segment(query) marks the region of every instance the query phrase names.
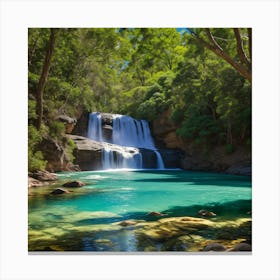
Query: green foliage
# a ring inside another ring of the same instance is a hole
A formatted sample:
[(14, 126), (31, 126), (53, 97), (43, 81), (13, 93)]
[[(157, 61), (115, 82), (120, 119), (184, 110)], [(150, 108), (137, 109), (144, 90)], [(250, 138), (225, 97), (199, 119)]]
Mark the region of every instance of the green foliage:
[(75, 158), (73, 154), (73, 152), (76, 147), (75, 143), (72, 139), (68, 138), (67, 137), (66, 149), (66, 153), (68, 156), (71, 162), (73, 162)]
[(37, 130), (34, 126), (30, 125), (28, 127), (28, 169), (29, 171), (42, 170), (45, 168), (47, 162), (44, 160), (42, 152), (37, 150), (38, 143), (39, 144), (42, 140), (42, 136), (41, 132)]
[(141, 104), (138, 108), (136, 112), (136, 117), (140, 119), (145, 119), (149, 121), (153, 120), (154, 119), (161, 113), (165, 111), (169, 107), (169, 103), (165, 98), (164, 94), (156, 92), (147, 100)]
[(59, 140), (61, 138), (65, 131), (65, 126), (62, 122), (56, 121), (52, 121), (51, 123), (50, 121), (49, 128), (49, 135), (53, 138), (57, 140)]
[(29, 122), (31, 120), (35, 120), (37, 116), (36, 113), (36, 101), (34, 100), (29, 100), (28, 103), (28, 118)]
[(44, 170), (46, 166), (47, 162), (46, 160), (45, 162), (43, 155), (41, 151), (37, 151), (34, 153), (30, 150), (28, 150), (28, 170), (32, 172), (33, 171), (40, 170)]
[(28, 72), (28, 92), (35, 95), (37, 90), (39, 79), (39, 75), (35, 74), (31, 72)]
[(177, 109), (173, 110), (171, 117), (171, 120), (175, 122), (176, 124), (180, 124), (184, 119), (184, 109), (182, 108), (175, 108)]
[(181, 136), (188, 138), (193, 139), (198, 143), (207, 143), (216, 144), (219, 140), (218, 136), (220, 132), (218, 121), (213, 119), (210, 115), (204, 115), (197, 113), (193, 113), (186, 118), (185, 118), (181, 126), (177, 131), (177, 133)]
[[(176, 133), (206, 150), (212, 145), (219, 144), (225, 144), (233, 148), (237, 143), (251, 147), (251, 85), (240, 76), (231, 66), (201, 45), (188, 33), (181, 34), (174, 28), (59, 28), (56, 34), (56, 40), (49, 74), (43, 96), (43, 127), (39, 133), (32, 125), (36, 120), (36, 98), (38, 84), (44, 61), (50, 30), (46, 28), (29, 28), (28, 33), (28, 92), (29, 96), (28, 109), (28, 117), (30, 130), (29, 141), (29, 148), (37, 161), (29, 166), (39, 166), (44, 160), (37, 149), (43, 135), (53, 137), (60, 143), (66, 144), (70, 157), (74, 148), (71, 143), (63, 142), (65, 128), (63, 124), (55, 121), (57, 115), (66, 114), (72, 117), (78, 117), (83, 112), (98, 111), (127, 114), (140, 119), (153, 120), (166, 110), (172, 111), (171, 118), (179, 127)], [(236, 50), (236, 42), (232, 29), (222, 28), (212, 28), (211, 30), (217, 41), (230, 56), (239, 59)], [(206, 40), (205, 32), (198, 28), (194, 31)], [(243, 36), (244, 49), (248, 54), (248, 40)], [(226, 148), (227, 152), (231, 152), (230, 148)]]

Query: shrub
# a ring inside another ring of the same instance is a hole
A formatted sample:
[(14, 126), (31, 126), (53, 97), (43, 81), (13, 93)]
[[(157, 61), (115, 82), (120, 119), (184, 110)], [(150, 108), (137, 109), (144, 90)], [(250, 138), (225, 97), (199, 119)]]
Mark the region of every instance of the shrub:
[(29, 171), (44, 170), (46, 166), (47, 162), (46, 160), (45, 162), (43, 155), (41, 151), (36, 151), (34, 154), (29, 148), (28, 153), (28, 169)]
[(42, 140), (42, 138), (41, 131), (38, 131), (34, 126), (30, 125), (28, 127), (28, 170), (31, 171), (39, 170), (43, 170), (46, 166), (47, 161), (45, 161), (43, 155), (41, 151), (37, 151), (37, 146)]
[(61, 122), (56, 121), (52, 121), (49, 125), (49, 134), (51, 137), (57, 139), (55, 140), (60, 140), (64, 134), (65, 132), (65, 127), (63, 123)]

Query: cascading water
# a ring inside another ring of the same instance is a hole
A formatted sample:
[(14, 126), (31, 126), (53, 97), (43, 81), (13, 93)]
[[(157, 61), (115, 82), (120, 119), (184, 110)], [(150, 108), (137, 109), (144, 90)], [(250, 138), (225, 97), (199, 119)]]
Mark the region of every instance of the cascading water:
[(113, 143), (123, 146), (128, 146), (156, 150), (150, 132), (149, 126), (146, 120), (142, 120), (138, 121), (128, 116), (120, 115), (113, 115)]
[[(112, 129), (112, 144), (118, 145), (118, 148), (113, 150), (111, 145), (107, 143), (104, 143), (104, 147), (102, 151), (102, 161), (103, 169), (125, 168), (142, 169), (142, 155), (138, 148), (148, 149), (153, 151), (157, 160), (157, 169), (164, 169), (164, 164), (160, 153), (157, 151), (152, 138), (149, 127), (148, 122), (144, 120), (136, 120), (128, 116), (113, 114)], [(90, 114), (89, 118), (88, 133), (88, 137), (96, 141), (103, 142), (102, 127), (102, 117), (100, 113), (95, 112)]]
[(99, 113), (92, 113), (89, 115), (88, 132), (88, 138), (92, 139), (93, 140), (101, 142), (103, 141), (102, 134), (102, 121), (101, 114)]
[(104, 144), (104, 148), (102, 151), (102, 165), (103, 169), (116, 169), (124, 168), (137, 169), (141, 169), (142, 167), (142, 156), (139, 150), (125, 147), (121, 149), (117, 150), (112, 150), (112, 149), (108, 144)]

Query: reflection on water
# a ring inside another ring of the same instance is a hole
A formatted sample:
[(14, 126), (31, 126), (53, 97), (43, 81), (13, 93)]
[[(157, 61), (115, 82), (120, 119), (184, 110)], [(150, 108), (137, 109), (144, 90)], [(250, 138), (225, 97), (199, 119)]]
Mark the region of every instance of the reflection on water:
[[(210, 173), (175, 171), (150, 171), (132, 172), (127, 171), (123, 172), (86, 172), (64, 173), (59, 174), (59, 183), (48, 187), (32, 188), (29, 192), (29, 251), (116, 251), (199, 251), (210, 242), (220, 242), (228, 249), (238, 242), (251, 242), (251, 179), (246, 177)], [(49, 195), (53, 189), (61, 186), (64, 182), (73, 179), (78, 179), (85, 182), (86, 186), (75, 189), (71, 189), (71, 193), (57, 196)], [(198, 211), (202, 209), (214, 212), (217, 216), (205, 218), (198, 215)], [(147, 214), (152, 211), (167, 214), (164, 216), (151, 216)], [(183, 221), (181, 217), (193, 217), (194, 221)], [(125, 225), (120, 222), (128, 221)]]

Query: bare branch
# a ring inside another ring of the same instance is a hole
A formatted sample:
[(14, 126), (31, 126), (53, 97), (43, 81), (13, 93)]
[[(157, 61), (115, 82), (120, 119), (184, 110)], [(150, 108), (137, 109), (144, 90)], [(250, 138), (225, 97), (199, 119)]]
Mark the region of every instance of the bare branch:
[(250, 61), (248, 59), (245, 53), (243, 46), (242, 38), (241, 37), (239, 28), (233, 28), (234, 30), (234, 35), (235, 33), (237, 51), (240, 59), (242, 63), (246, 65), (249, 69), (251, 66)]
[(206, 33), (209, 40), (213, 45), (214, 46), (218, 49), (222, 51), (223, 51), (223, 50), (219, 44), (217, 43), (212, 34), (210, 30), (210, 28), (205, 28)]
[(220, 48), (219, 48), (215, 45), (209, 43), (204, 40), (197, 35), (196, 33), (192, 32), (192, 36), (201, 44), (213, 52), (218, 56), (225, 60), (227, 62), (235, 69), (246, 79), (251, 83), (252, 82), (252, 78), (251, 71), (247, 69), (244, 65), (238, 63), (232, 58), (231, 58), (229, 54), (228, 54)]

